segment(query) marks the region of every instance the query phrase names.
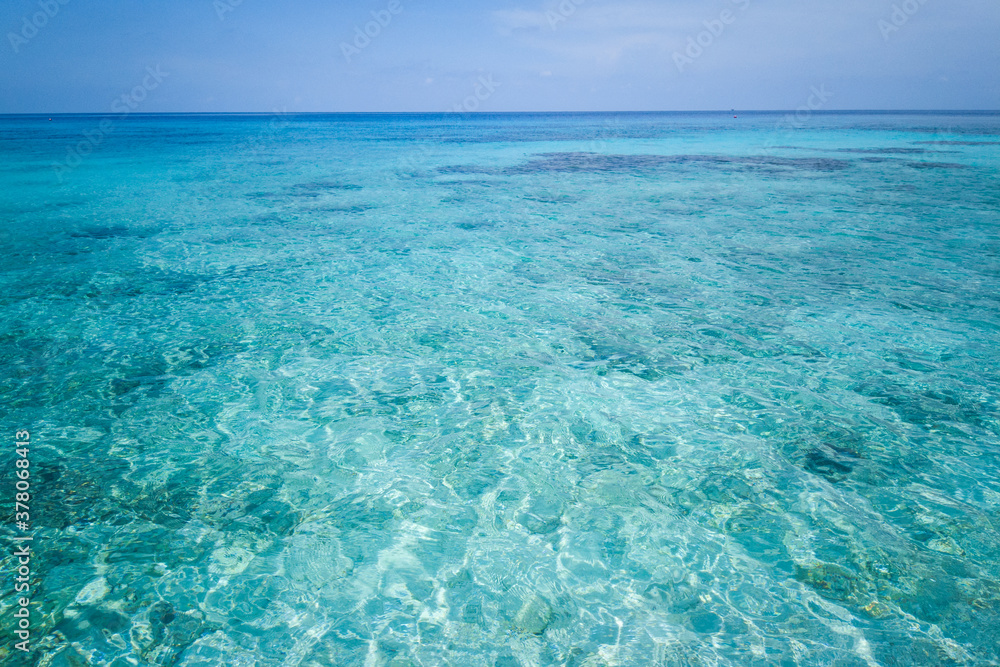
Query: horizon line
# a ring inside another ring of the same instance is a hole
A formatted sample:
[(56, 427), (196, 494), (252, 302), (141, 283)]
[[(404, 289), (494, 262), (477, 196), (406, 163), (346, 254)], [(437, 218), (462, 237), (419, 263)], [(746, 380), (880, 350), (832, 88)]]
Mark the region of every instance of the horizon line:
[[(796, 113), (797, 109), (757, 109), (653, 110), (622, 110), (602, 111), (596, 110), (528, 111), (484, 111), (466, 112), (444, 111), (290, 111), (277, 109), (270, 111), (179, 111), (118, 113), (112, 112), (2, 112), (0, 117), (55, 117), (78, 116), (220, 116), (279, 115), (298, 116), (321, 115), (400, 115), (423, 116), (458, 116), (462, 117), (477, 116), (519, 115), (563, 115), (582, 114), (597, 115), (620, 114), (764, 114), (781, 114)], [(995, 115), (1000, 114), (1000, 109), (845, 109), (841, 110), (810, 110), (811, 115), (863, 114), (952, 114)]]

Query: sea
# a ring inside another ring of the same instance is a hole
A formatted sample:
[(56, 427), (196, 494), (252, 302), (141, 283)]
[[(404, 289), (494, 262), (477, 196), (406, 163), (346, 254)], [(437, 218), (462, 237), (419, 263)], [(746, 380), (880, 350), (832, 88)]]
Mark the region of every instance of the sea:
[(879, 666), (1000, 664), (1000, 113), (787, 113), (81, 115), (0, 117), (0, 497), (5, 516), (0, 531), (0, 664), (347, 667)]

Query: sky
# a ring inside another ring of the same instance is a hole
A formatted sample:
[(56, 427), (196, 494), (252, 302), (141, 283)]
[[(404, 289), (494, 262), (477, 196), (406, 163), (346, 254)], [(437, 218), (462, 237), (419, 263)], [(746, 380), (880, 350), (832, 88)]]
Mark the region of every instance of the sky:
[(1000, 2), (992, 0), (283, 0), (4, 0), (0, 24), (0, 113), (264, 112), (621, 111), (820, 108), (825, 109), (1000, 109)]

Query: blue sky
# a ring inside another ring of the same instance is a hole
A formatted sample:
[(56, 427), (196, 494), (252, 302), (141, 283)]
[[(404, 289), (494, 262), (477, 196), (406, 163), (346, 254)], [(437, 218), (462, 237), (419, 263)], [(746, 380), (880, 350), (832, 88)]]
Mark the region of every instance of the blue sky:
[(826, 109), (1000, 109), (1000, 3), (995, 0), (498, 0), (326, 0), (6, 0), (0, 24), (0, 113), (108, 112), (119, 98), (146, 86), (129, 100), (137, 112), (224, 111), (446, 111), (458, 105), (483, 111), (790, 109), (804, 104), (819, 89)]

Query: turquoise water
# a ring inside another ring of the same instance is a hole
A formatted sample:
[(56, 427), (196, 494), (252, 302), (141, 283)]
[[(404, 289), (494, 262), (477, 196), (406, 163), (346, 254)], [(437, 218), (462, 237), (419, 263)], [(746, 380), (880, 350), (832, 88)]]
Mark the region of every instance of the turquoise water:
[[(57, 665), (629, 666), (634, 665), (986, 665), (1000, 657), (1000, 115), (911, 115), (649, 114), (468, 116), (134, 116), (100, 127), (100, 117), (0, 117), (0, 392), (5, 442), (20, 428), (32, 431), (33, 652), (26, 658), (12, 649), (15, 558), (4, 547), (0, 663)], [(12, 508), (14, 457), (4, 449), (3, 504)]]

